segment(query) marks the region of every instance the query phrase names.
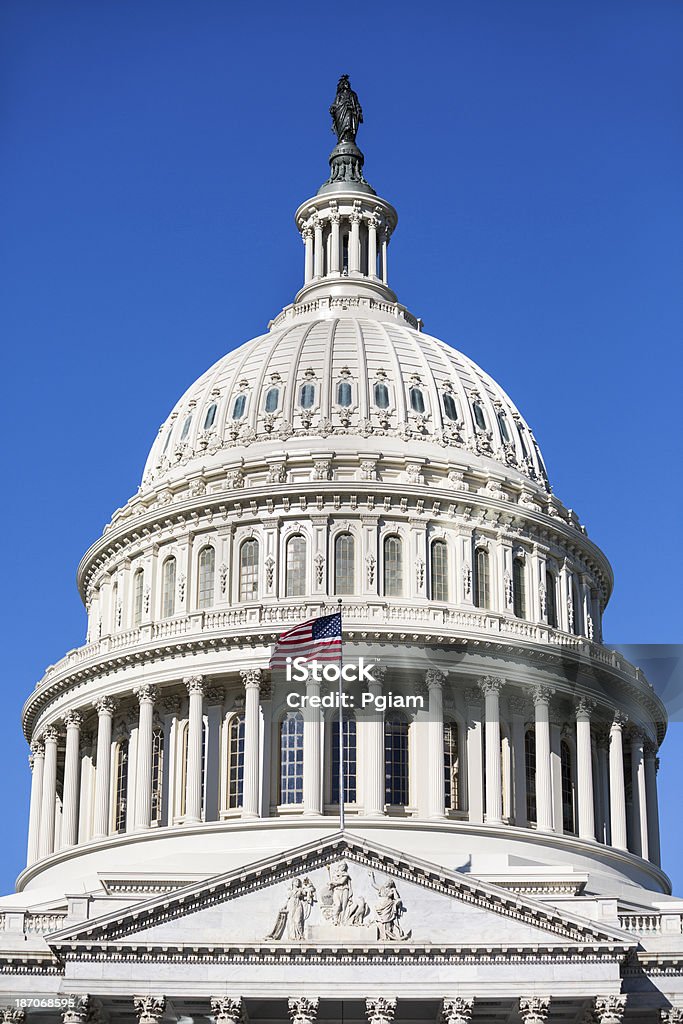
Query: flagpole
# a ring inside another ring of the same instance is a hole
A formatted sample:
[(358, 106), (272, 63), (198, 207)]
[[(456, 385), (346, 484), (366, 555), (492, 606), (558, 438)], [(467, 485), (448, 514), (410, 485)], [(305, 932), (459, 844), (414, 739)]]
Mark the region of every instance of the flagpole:
[(339, 666), (338, 694), (339, 698), (339, 823), (340, 831), (343, 832), (345, 827), (345, 805), (344, 770), (344, 750), (343, 727), (343, 680), (342, 676), (343, 658), (342, 610), (342, 600), (340, 596), (338, 599), (338, 605), (340, 620), (340, 643)]

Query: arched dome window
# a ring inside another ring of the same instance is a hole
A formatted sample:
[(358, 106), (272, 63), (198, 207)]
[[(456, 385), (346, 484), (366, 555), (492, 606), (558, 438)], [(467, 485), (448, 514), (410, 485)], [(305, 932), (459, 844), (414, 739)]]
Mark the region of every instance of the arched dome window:
[(164, 738), (163, 728), (158, 727), (153, 730), (152, 739), (152, 783), (151, 822), (161, 826), (162, 818), (163, 780)]
[(182, 428), (180, 436), (180, 441), (184, 441), (188, 437), (190, 429), (192, 418), (192, 414), (189, 414), (185, 419)]
[(561, 779), (563, 832), (568, 833), (575, 833), (574, 796), (572, 754), (569, 744), (564, 740), (560, 743)]
[(385, 721), (385, 803), (391, 806), (406, 806), (409, 801), (409, 772), (408, 723), (404, 720), (396, 718)]
[(168, 430), (162, 451), (162, 455), (166, 455), (171, 439), (173, 431), (173, 426)]
[(215, 422), (217, 411), (217, 403), (212, 403), (207, 409), (204, 421), (203, 428), (204, 430), (208, 430), (212, 428)]
[(403, 558), (402, 541), (400, 537), (392, 535), (384, 539), (383, 551), (384, 555), (384, 596), (388, 597), (403, 596)]
[(482, 547), (477, 547), (475, 551), (474, 566), (474, 587), (475, 603), (478, 608), (487, 609), (490, 607), (490, 579), (489, 556), (488, 551)]
[(383, 383), (379, 382), (374, 385), (374, 402), (377, 408), (382, 409), (387, 409), (389, 406), (389, 392), (388, 387)]
[(280, 726), (280, 772), (279, 803), (283, 805), (290, 804), (299, 804), (303, 802), (303, 718), (300, 712), (289, 712), (283, 719)]
[(459, 760), (458, 727), (456, 722), (444, 722), (444, 771), (445, 793), (445, 809), (450, 810), (455, 810), (459, 808)]
[[(357, 737), (356, 720), (352, 717), (344, 716), (343, 721), (342, 734), (343, 740), (344, 802), (354, 804), (357, 799)], [(331, 804), (339, 804), (340, 783), (339, 774), (339, 718), (332, 722), (331, 739)]]
[(447, 602), (449, 598), (448, 569), (448, 548), (445, 540), (434, 540), (431, 545), (431, 597), (433, 601)]
[(306, 409), (313, 407), (315, 400), (315, 385), (311, 383), (306, 383), (301, 386), (300, 393), (300, 404), (301, 408)]
[(523, 559), (519, 557), (513, 558), (513, 611), (515, 616), (519, 618), (526, 618), (526, 578), (525, 563)]
[(246, 395), (241, 394), (236, 397), (233, 405), (232, 416), (232, 420), (239, 420), (244, 416), (246, 405)]
[(141, 625), (144, 603), (144, 570), (140, 568), (134, 573), (133, 590), (133, 623), (135, 627)]
[(528, 460), (529, 455), (526, 443), (524, 437), (524, 428), (523, 424), (519, 423), (518, 425), (519, 435), (520, 444), (523, 458)]
[(343, 532), (336, 537), (334, 546), (335, 586), (335, 594), (340, 595), (351, 595), (355, 593), (355, 547), (353, 535)]
[(571, 578), (572, 607), (573, 609), (573, 633), (578, 636), (583, 635), (582, 622), (582, 613), (580, 588), (576, 574), (572, 573)]
[(545, 575), (546, 599), (546, 613), (548, 625), (556, 629), (558, 624), (557, 613), (556, 586), (556, 579), (553, 573), (548, 570)]
[(120, 625), (120, 618), (118, 594), (118, 583), (114, 581), (111, 591), (111, 601), (112, 605), (111, 612), (111, 625), (112, 631), (116, 630)]
[(525, 733), (525, 772), (526, 794), (526, 806), (527, 822), (536, 824), (537, 818), (536, 791), (536, 747), (535, 732), (533, 728), (528, 728)]
[(505, 443), (510, 443), (510, 435), (508, 429), (506, 416), (504, 412), (500, 411), (497, 416), (500, 431), (502, 439)]
[(244, 749), (244, 716), (241, 712), (230, 717), (228, 729), (228, 778), (227, 783), (228, 808), (235, 809), (243, 806)]
[(352, 389), (351, 384), (347, 381), (340, 381), (337, 387), (337, 404), (342, 407), (347, 408), (352, 405)]
[(127, 801), (128, 779), (128, 760), (129, 746), (127, 738), (123, 738), (116, 744), (115, 761), (115, 771), (114, 775), (115, 785), (114, 818), (114, 832), (119, 833), (125, 832), (127, 827)]
[(271, 387), (267, 392), (265, 398), (265, 413), (273, 413), (277, 410), (279, 399), (279, 389), (276, 387)]
[(483, 408), (479, 402), (475, 401), (472, 406), (475, 422), (477, 427), (482, 430), (486, 430), (487, 428), (486, 420)]
[(244, 540), (240, 548), (239, 565), (239, 600), (246, 602), (258, 600), (259, 543), (255, 538)]
[(412, 387), (409, 392), (410, 396), (410, 401), (411, 407), (416, 413), (421, 414), (425, 412), (425, 406), (423, 394), (421, 389), (417, 387)]
[(167, 618), (173, 616), (175, 612), (176, 570), (176, 561), (175, 557), (171, 556), (164, 561), (162, 569), (162, 603), (161, 612), (162, 618)]
[(301, 535), (296, 535), (289, 538), (286, 549), (286, 597), (303, 596), (306, 592), (306, 539)]
[(213, 547), (209, 545), (201, 550), (198, 562), (198, 583), (197, 606), (201, 609), (213, 607), (214, 601), (215, 571), (215, 551)]
[(453, 396), (446, 391), (443, 395), (443, 403), (445, 416), (452, 421), (456, 422), (459, 418), (457, 404)]

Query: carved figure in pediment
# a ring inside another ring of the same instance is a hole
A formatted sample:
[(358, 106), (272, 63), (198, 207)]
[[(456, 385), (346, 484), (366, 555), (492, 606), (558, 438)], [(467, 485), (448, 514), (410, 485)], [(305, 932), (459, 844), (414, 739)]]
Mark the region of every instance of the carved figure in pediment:
[(354, 898), (351, 879), (346, 861), (342, 860), (333, 863), (328, 868), (329, 881), (321, 892), (321, 908), (323, 917), (334, 925), (362, 925), (369, 912), (369, 908), (362, 897)]
[(409, 939), (412, 931), (404, 932), (400, 925), (400, 918), (406, 912), (395, 883), (392, 878), (382, 885), (376, 885), (374, 872), (371, 872), (372, 885), (378, 893), (379, 899), (373, 908), (376, 922), (378, 926), (380, 940), (391, 941), (404, 941)]
[(312, 907), (317, 898), (315, 887), (308, 877), (293, 879), (288, 890), (285, 903), (278, 913), (275, 924), (266, 939), (281, 939), (286, 929), (289, 940), (303, 940), (305, 936), (305, 923), (309, 916)]

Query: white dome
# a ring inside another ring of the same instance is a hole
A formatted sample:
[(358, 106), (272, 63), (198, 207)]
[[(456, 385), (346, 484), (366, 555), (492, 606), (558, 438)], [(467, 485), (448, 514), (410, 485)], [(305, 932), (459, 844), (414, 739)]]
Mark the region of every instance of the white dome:
[(444, 459), (451, 448), (463, 466), (495, 462), (508, 478), (549, 489), (541, 455), (530, 429), (504, 390), (473, 361), (447, 344), (406, 324), (409, 315), (401, 307), (360, 299), (367, 310), (350, 312), (347, 298), (291, 306), (278, 319), (270, 332), (251, 340), (219, 360), (185, 392), (162, 427), (148, 457), (143, 476), (143, 488), (184, 475), (184, 466), (214, 468), (249, 446), (267, 445), (271, 451), (284, 443), (289, 451), (311, 449), (312, 439), (323, 439), (323, 446), (357, 451), (369, 443), (382, 448), (383, 454)]

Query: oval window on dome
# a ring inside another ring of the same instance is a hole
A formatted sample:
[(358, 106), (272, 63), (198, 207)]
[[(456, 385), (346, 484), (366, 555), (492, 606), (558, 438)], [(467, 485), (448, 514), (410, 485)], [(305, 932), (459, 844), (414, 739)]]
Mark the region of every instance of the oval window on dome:
[(389, 406), (389, 394), (388, 387), (382, 383), (376, 383), (374, 387), (374, 400), (377, 407), (381, 409), (387, 409)]
[(486, 421), (483, 409), (479, 402), (473, 402), (473, 412), (475, 421), (478, 428), (482, 430), (486, 430)]
[(310, 383), (305, 383), (300, 390), (300, 406), (305, 409), (309, 409), (314, 405), (315, 397), (315, 386)]
[(337, 401), (338, 405), (347, 408), (351, 406), (352, 402), (352, 389), (351, 384), (347, 381), (342, 381), (338, 383), (337, 392)]
[(246, 395), (242, 394), (236, 397), (233, 407), (232, 416), (233, 421), (241, 419), (244, 415), (246, 403)]
[(217, 407), (216, 403), (212, 403), (208, 408), (205, 417), (203, 427), (204, 430), (208, 430), (212, 428), (215, 422), (217, 411)]
[(412, 387), (410, 390), (410, 401), (411, 407), (416, 413), (421, 414), (425, 412), (425, 405), (422, 390), (416, 387)]
[(279, 389), (276, 387), (272, 387), (267, 391), (265, 399), (265, 413), (271, 413), (275, 412), (278, 406), (279, 396)]
[(443, 393), (443, 400), (444, 412), (447, 418), (453, 421), (458, 421), (458, 410), (456, 402), (453, 396), (449, 393)]
[(186, 418), (183, 424), (180, 439), (182, 441), (186, 439), (189, 433), (192, 417), (191, 413)]
[(510, 436), (507, 425), (507, 421), (505, 413), (501, 411), (499, 412), (497, 417), (502, 439), (505, 443), (510, 443)]

